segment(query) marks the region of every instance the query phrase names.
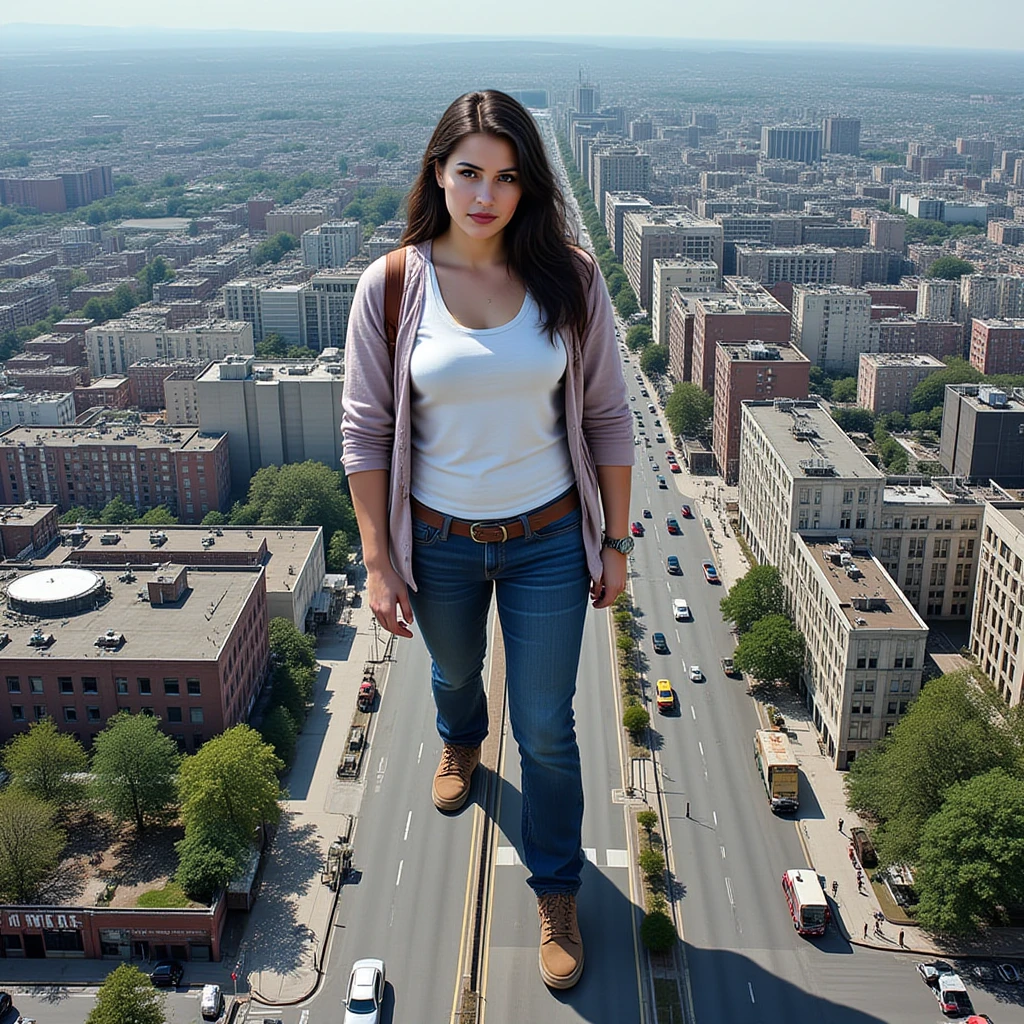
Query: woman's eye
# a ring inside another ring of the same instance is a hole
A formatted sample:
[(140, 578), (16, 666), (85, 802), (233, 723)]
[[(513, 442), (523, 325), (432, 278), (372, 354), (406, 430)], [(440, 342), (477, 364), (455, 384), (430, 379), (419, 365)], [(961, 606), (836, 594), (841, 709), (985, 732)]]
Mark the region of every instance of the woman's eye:
[(500, 180), (506, 183), (515, 183), (517, 179), (516, 179), (514, 175), (501, 175)]
[(475, 176), (475, 172), (468, 169), (464, 169), (460, 172), (462, 176), (467, 177), (471, 177)]

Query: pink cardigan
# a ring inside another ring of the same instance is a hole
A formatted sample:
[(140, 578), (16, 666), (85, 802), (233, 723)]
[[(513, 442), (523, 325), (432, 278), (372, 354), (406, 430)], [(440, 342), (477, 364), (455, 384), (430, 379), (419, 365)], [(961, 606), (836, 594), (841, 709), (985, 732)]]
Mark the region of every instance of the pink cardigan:
[[(405, 287), (400, 311), (394, 369), (389, 361), (384, 324), (385, 257), (377, 260), (362, 274), (353, 301), (346, 338), (342, 429), (344, 454), (342, 460), (346, 474), (385, 469), (390, 471), (389, 518), (390, 557), (397, 572), (413, 590), (410, 494), (411, 472), (411, 409), (410, 358), (423, 307), (430, 243), (420, 243), (408, 251)], [(588, 327), (579, 352), (568, 360), (565, 385), (565, 406), (568, 446), (582, 505), (582, 526), (589, 571), (595, 581), (602, 576), (601, 549), (602, 516), (596, 465), (632, 465), (634, 461), (633, 426), (616, 341), (614, 320), (609, 294), (599, 269), (594, 265), (588, 296)]]

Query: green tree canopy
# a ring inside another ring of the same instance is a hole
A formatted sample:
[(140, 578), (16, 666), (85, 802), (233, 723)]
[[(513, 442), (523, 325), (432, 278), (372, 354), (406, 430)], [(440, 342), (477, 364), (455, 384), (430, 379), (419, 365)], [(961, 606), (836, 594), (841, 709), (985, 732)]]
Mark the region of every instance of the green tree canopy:
[(811, 392), (817, 394), (826, 399), (831, 398), (834, 379), (820, 366), (815, 365), (810, 367), (809, 378), (810, 388)]
[(833, 408), (832, 417), (843, 430), (849, 432), (862, 432), (871, 433), (874, 428), (874, 415), (870, 410), (858, 407), (846, 407), (842, 408)]
[(769, 615), (777, 613), (786, 606), (786, 595), (779, 570), (775, 566), (766, 564), (751, 567), (745, 575), (735, 582), (720, 603), (723, 618), (734, 623), (741, 634), (748, 632), (757, 621)]
[(615, 307), (620, 317), (627, 319), (639, 311), (639, 306), (635, 296), (631, 288), (627, 289), (623, 288), (617, 294), (614, 301)]
[(929, 931), (951, 935), (975, 933), (981, 924), (991, 921), (995, 908), (1019, 905), (1024, 899), (1024, 781), (999, 767), (950, 786), (940, 809), (928, 819), (921, 835), (915, 885), (919, 898), (917, 921)]
[(349, 568), (352, 550), (347, 533), (340, 529), (335, 531), (328, 545), (326, 559), (328, 573), (343, 573)]
[(797, 678), (803, 663), (805, 644), (803, 636), (786, 616), (781, 614), (772, 614), (758, 619), (740, 639), (734, 654), (734, 663), (737, 669), (763, 682), (792, 681)]
[(99, 512), (98, 521), (105, 524), (117, 525), (134, 523), (138, 517), (137, 509), (126, 502), (120, 496), (116, 496)]
[(59, 807), (64, 807), (80, 800), (84, 793), (83, 780), (75, 777), (88, 771), (88, 758), (80, 742), (71, 735), (59, 732), (52, 719), (46, 718), (29, 726), (29, 731), (15, 736), (3, 750), (3, 765), (12, 777), (12, 787)]
[(178, 519), (170, 511), (166, 505), (160, 505), (150, 509), (137, 519), (137, 523), (141, 525), (178, 525)]
[(150, 715), (122, 711), (112, 717), (96, 738), (93, 757), (93, 792), (98, 800), (118, 821), (133, 821), (138, 833), (144, 830), (146, 818), (164, 810), (176, 798), (176, 775), (180, 759), (173, 738), (160, 731), (157, 719)]
[(73, 506), (61, 515), (59, 520), (61, 524), (73, 525), (79, 522), (86, 523), (94, 523), (97, 515), (94, 511), (81, 506)]
[(244, 725), (238, 725), (205, 743), (196, 753), (183, 762), (179, 774), (179, 789), (186, 832), (191, 828), (215, 828), (220, 823), (231, 823), (243, 836), (252, 837), (260, 824), (277, 822), (280, 814), (279, 801), (282, 793), (277, 778), (284, 765), (254, 729)]
[(207, 527), (212, 527), (228, 525), (229, 522), (228, 515), (218, 510), (212, 510), (203, 517), (200, 525)]
[(937, 433), (941, 431), (943, 412), (943, 405), (938, 405), (929, 410), (911, 413), (909, 426), (917, 432), (931, 431)]
[(208, 903), (217, 891), (222, 888), (238, 873), (252, 844), (242, 834), (238, 828), (223, 823), (218, 825), (194, 826), (187, 828), (185, 838), (174, 845), (180, 861), (174, 878), (189, 898)]
[(629, 350), (634, 352), (641, 351), (653, 342), (653, 335), (650, 327), (643, 324), (636, 324), (627, 329), (625, 341)]
[(685, 437), (695, 437), (706, 433), (713, 411), (713, 398), (691, 381), (676, 384), (665, 405), (665, 417), (674, 435)]
[(39, 885), (57, 866), (66, 839), (65, 834), (55, 823), (55, 810), (52, 805), (28, 792), (11, 788), (0, 794), (0, 898), (9, 903), (25, 904), (33, 901)]
[(640, 364), (642, 371), (650, 378), (660, 377), (667, 371), (669, 363), (669, 352), (667, 346), (652, 343), (641, 352)]
[(949, 358), (944, 360), (947, 368), (931, 374), (914, 387), (911, 397), (911, 412), (927, 411), (943, 405), (946, 386), (951, 384), (976, 383), (984, 380), (984, 375), (966, 360), (958, 358)]
[(846, 377), (835, 381), (832, 386), (831, 397), (831, 401), (849, 403), (856, 402), (857, 398), (857, 377)]
[(253, 250), (251, 256), (254, 265), (259, 266), (269, 262), (277, 263), (289, 252), (297, 247), (298, 241), (294, 236), (282, 231), (259, 243)]
[(123, 963), (108, 975), (97, 992), (96, 1003), (86, 1020), (86, 1024), (166, 1024), (165, 995), (157, 991), (148, 976), (133, 964)]
[(314, 638), (298, 630), (290, 619), (282, 617), (276, 617), (270, 620), (268, 630), (270, 651), (278, 664), (294, 665), (314, 669), (316, 664), (316, 648)]
[(846, 779), (851, 805), (879, 822), (875, 835), (875, 846), (883, 864), (915, 863), (927, 820), (939, 810), (952, 786), (997, 767), (1015, 767), (1018, 745), (1009, 732), (999, 726), (1001, 710), (992, 695), (979, 689), (967, 672), (950, 673), (929, 682), (888, 737), (871, 750), (857, 756)]
[(276, 333), (272, 332), (264, 336), (263, 340), (255, 344), (255, 355), (260, 358), (285, 358), (287, 353), (288, 347), (287, 343), (283, 337)]
[(927, 269), (926, 276), (932, 278), (940, 278), (950, 280), (957, 280), (963, 276), (975, 273), (975, 266), (968, 261), (952, 255), (947, 255), (935, 260)]
[(260, 729), (260, 733), (264, 741), (273, 747), (275, 753), (286, 766), (291, 766), (294, 760), (297, 744), (298, 729), (295, 721), (290, 713), (285, 707), (278, 706), (273, 708), (265, 715)]

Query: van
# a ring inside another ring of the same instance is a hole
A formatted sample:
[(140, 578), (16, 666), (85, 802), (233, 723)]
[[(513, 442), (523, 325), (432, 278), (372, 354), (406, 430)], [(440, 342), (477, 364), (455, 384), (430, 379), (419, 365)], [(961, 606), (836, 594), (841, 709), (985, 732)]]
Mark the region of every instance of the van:
[(867, 868), (876, 867), (878, 862), (877, 855), (872, 842), (866, 830), (859, 827), (853, 827), (850, 832), (855, 854), (862, 865)]
[(947, 1015), (958, 1016), (964, 1016), (973, 1013), (973, 1008), (966, 987), (960, 977), (954, 973), (944, 973), (939, 976), (935, 991), (936, 998), (943, 1013)]
[(219, 985), (213, 984), (204, 984), (201, 996), (201, 1014), (204, 1020), (212, 1021), (218, 1019), (223, 1009), (224, 998)]

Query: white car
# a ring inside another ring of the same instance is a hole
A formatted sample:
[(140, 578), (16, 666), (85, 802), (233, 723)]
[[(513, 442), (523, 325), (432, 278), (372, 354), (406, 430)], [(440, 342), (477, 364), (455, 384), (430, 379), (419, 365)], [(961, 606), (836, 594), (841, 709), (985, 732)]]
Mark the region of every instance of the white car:
[(385, 965), (383, 959), (365, 958), (356, 961), (352, 967), (345, 1000), (344, 1024), (379, 1024), (381, 1007), (385, 988)]
[(675, 598), (672, 603), (673, 616), (676, 621), (683, 621), (690, 619), (690, 612), (687, 601), (683, 599)]
[(703, 674), (698, 664), (694, 664), (690, 666), (689, 675), (691, 681), (700, 682), (703, 678)]

